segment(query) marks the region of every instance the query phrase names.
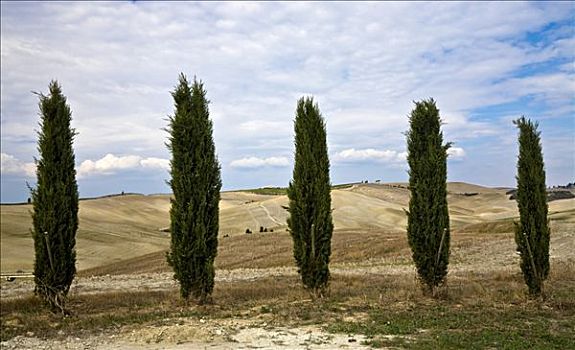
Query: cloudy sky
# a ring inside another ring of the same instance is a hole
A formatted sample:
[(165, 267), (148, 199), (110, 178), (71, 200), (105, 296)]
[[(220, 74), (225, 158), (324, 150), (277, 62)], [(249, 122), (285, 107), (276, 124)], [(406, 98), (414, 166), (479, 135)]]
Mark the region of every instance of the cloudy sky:
[(293, 120), (297, 99), (305, 94), (315, 96), (327, 124), (332, 184), (364, 180), (406, 181), (405, 138), (412, 101), (433, 97), (440, 108), (446, 141), (454, 142), (448, 166), (448, 179), (492, 186), (514, 186), (517, 132), (511, 121), (523, 114), (540, 122), (548, 185), (565, 184), (575, 178), (575, 34), (575, 6), (573, 2), (377, 3), (298, 3), (77, 2), (1, 2), (1, 202), (25, 201), (28, 196), (27, 183), (34, 184), (39, 99), (31, 91), (46, 92), (51, 79), (59, 80), (73, 112), (73, 127), (79, 132), (74, 143), (81, 197), (121, 192), (166, 193), (170, 155), (165, 145), (167, 118), (173, 111), (172, 92), (180, 72), (203, 80), (207, 89), (217, 151), (221, 164), (224, 189), (288, 185), (293, 165)]

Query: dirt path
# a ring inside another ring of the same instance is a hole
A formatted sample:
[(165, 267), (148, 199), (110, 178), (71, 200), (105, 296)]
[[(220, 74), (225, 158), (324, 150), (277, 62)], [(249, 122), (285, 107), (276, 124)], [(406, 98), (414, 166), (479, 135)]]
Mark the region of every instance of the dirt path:
[(269, 218), (271, 220), (276, 224), (279, 226), (281, 226), (285, 224), (285, 223), (279, 221), (273, 217), (269, 211), (264, 205), (260, 203), (259, 206), (264, 210), (266, 214)]
[(261, 322), (254, 322), (247, 320), (239, 321), (213, 320), (196, 320), (182, 319), (169, 326), (148, 326), (141, 328), (133, 328), (127, 327), (113, 334), (99, 335), (82, 338), (70, 337), (60, 340), (42, 340), (37, 338), (19, 336), (5, 342), (0, 343), (0, 348), (5, 350), (68, 349), (121, 350), (142, 349), (146, 350), (167, 349), (175, 350), (184, 349), (198, 350), (203, 349), (223, 350), (244, 349), (257, 349), (266, 350), (279, 349), (286, 350), (305, 349), (320, 350), (335, 349), (362, 350), (371, 348), (361, 343), (366, 339), (361, 335), (347, 335), (327, 333), (317, 326), (293, 327), (273, 327)]

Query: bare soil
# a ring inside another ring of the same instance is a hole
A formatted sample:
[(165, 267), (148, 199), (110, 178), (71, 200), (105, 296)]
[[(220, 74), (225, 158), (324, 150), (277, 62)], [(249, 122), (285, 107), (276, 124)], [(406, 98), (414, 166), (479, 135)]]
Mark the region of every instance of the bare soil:
[(290, 350), (303, 349), (371, 349), (362, 343), (366, 337), (362, 335), (353, 335), (331, 334), (316, 326), (292, 327), (279, 327), (269, 326), (264, 322), (208, 320), (203, 319), (197, 320), (181, 319), (183, 320), (172, 320), (172, 325), (132, 328), (128, 327), (114, 334), (105, 334), (81, 338), (77, 337), (68, 337), (61, 340), (44, 340), (33, 337), (18, 336), (6, 342), (0, 343), (2, 349), (8, 350), (65, 349), (129, 350), (136, 349), (150, 350), (163, 349), (186, 349), (197, 350), (212, 349), (216, 350), (255, 349), (269, 350), (278, 349)]

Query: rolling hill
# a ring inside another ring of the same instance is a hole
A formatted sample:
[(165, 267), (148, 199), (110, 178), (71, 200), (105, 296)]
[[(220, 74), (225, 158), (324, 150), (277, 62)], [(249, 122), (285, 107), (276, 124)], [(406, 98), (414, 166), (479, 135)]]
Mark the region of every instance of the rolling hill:
[[(80, 201), (80, 224), (77, 236), (78, 269), (82, 270), (136, 258), (165, 250), (169, 247), (169, 234), (161, 230), (169, 226), (169, 195), (143, 195), (131, 194), (120, 196), (112, 196)], [(409, 192), (405, 184), (396, 183), (392, 184), (356, 184), (349, 187), (332, 190), (333, 217), (336, 231), (347, 232), (352, 231), (374, 235), (378, 232), (405, 232), (406, 218), (404, 211), (408, 206)], [(515, 201), (509, 199), (505, 189), (493, 189), (465, 183), (448, 183), (448, 197), (452, 229), (455, 232), (512, 232), (512, 220), (518, 215)], [(226, 235), (231, 237), (245, 235), (246, 228), (258, 233), (260, 226), (275, 230), (271, 234), (280, 235), (281, 239), (289, 239), (286, 228), (288, 198), (284, 195), (270, 195), (253, 193), (248, 191), (222, 192), (220, 207), (220, 237)], [(1, 272), (31, 271), (33, 264), (33, 244), (30, 232), (31, 226), (31, 205), (1, 205)], [(575, 198), (549, 202), (550, 219), (575, 224)], [(257, 233), (250, 239), (257, 239)]]

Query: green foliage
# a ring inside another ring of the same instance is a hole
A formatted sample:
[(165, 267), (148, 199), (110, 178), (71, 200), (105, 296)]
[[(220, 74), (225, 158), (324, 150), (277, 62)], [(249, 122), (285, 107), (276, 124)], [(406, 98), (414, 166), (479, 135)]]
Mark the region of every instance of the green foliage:
[(541, 295), (544, 281), (549, 273), (549, 247), (550, 231), (548, 225), (548, 212), (545, 174), (540, 137), (540, 132), (537, 131), (538, 124), (522, 117), (513, 123), (519, 128), (519, 154), (517, 166), (517, 200), (520, 216), (520, 222), (515, 224), (515, 238), (517, 245), (517, 250), (520, 254), (521, 258), (520, 266), (530, 293), (535, 296)]
[(410, 246), (419, 277), (429, 292), (433, 292), (434, 288), (443, 283), (447, 274), (449, 255), (450, 236), (446, 186), (447, 168), (446, 162), (449, 143), (444, 145), (439, 111), (434, 100), (430, 99), (415, 103), (415, 107), (410, 116), (410, 129), (407, 133), (408, 163), (410, 168), (409, 173), (409, 186), (411, 193), (409, 205), (407, 233)]
[(71, 111), (58, 83), (54, 80), (49, 84), (50, 95), (40, 95), (39, 105), (41, 120), (41, 129), (39, 133), (38, 148), (40, 158), (37, 162), (37, 187), (31, 190), (33, 207), (32, 217), (33, 221), (32, 235), (34, 240), (35, 256), (34, 266), (35, 294), (49, 304), (53, 310), (65, 311), (65, 299), (76, 272), (75, 263), (76, 259), (75, 238), (78, 226), (78, 191), (76, 177), (74, 152), (72, 147), (75, 132), (71, 127)]
[(323, 296), (326, 291), (329, 279), (329, 263), (331, 252), (331, 240), (333, 229), (331, 206), (329, 168), (329, 162), (327, 149), (325, 124), (320, 112), (318, 105), (314, 103), (312, 98), (302, 98), (298, 101), (295, 122), (295, 161), (292, 179), (288, 187), (289, 211), (288, 225), (294, 244), (294, 255), (304, 286), (310, 290), (316, 295)]
[(217, 254), (219, 219), (219, 204), (221, 184), (220, 168), (215, 151), (215, 147), (212, 135), (212, 123), (209, 118), (208, 103), (203, 85), (195, 79), (191, 86), (182, 73), (179, 78), (179, 83), (172, 94), (175, 104), (175, 114), (169, 120), (170, 142), (168, 146), (172, 153), (170, 186), (174, 197), (171, 201), (170, 215), (171, 219), (171, 249), (167, 256), (168, 262), (173, 268), (175, 275), (180, 284), (180, 294), (184, 300), (188, 300), (191, 294), (200, 303), (208, 302), (214, 286), (214, 260)]

